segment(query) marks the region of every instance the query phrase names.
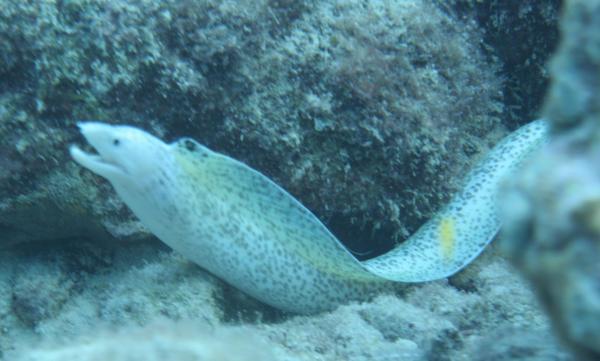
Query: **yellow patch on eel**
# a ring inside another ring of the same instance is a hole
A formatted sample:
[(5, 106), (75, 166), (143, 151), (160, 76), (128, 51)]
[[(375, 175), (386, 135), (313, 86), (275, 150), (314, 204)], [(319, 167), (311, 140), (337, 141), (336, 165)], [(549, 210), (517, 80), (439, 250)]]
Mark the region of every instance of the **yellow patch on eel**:
[(454, 219), (450, 217), (446, 217), (441, 219), (438, 228), (438, 236), (440, 244), (440, 249), (444, 259), (449, 260), (453, 258), (453, 254), (454, 250), (456, 236), (455, 231)]

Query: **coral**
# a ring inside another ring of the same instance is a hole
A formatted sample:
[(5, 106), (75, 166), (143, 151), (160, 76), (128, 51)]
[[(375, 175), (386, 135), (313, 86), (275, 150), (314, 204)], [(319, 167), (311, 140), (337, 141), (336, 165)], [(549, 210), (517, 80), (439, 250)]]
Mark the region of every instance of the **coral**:
[(600, 88), (597, 77), (600, 72), (600, 20), (600, 1), (572, 1), (567, 3), (561, 27), (563, 36), (559, 49), (552, 62), (552, 84), (544, 110), (553, 127), (553, 138), (547, 146), (512, 183), (506, 194), (504, 205), (506, 216), (506, 240), (503, 244), (507, 253), (532, 282), (549, 312), (560, 336), (581, 357), (594, 360), (600, 358), (600, 291), (598, 287), (600, 271), (600, 230), (598, 226), (600, 210), (600, 111), (598, 107), (600, 100)]

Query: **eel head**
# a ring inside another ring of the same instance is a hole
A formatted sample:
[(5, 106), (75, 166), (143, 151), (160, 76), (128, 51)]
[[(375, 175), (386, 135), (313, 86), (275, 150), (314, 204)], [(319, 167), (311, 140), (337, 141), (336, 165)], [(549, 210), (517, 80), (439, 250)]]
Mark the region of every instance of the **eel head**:
[(169, 147), (159, 139), (140, 129), (128, 126), (107, 124), (98, 122), (79, 122), (78, 126), (82, 134), (89, 144), (96, 150), (97, 154), (88, 153), (73, 144), (69, 149), (72, 157), (75, 161), (84, 167), (114, 183), (132, 182), (139, 181), (157, 171), (157, 164), (165, 155)]

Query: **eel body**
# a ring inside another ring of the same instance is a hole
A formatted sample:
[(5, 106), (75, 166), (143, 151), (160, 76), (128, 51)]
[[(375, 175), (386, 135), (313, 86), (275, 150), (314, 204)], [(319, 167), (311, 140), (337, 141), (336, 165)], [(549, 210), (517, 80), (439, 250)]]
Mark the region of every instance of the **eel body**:
[(93, 156), (72, 145), (70, 152), (75, 161), (110, 181), (118, 194), (148, 229), (172, 248), (229, 283), (261, 301), (287, 311), (302, 313), (311, 313), (331, 309), (349, 300), (361, 300), (389, 286), (391, 281), (422, 282), (448, 277), (461, 269), (474, 259), (494, 237), (500, 226), (495, 196), (502, 180), (516, 170), (525, 158), (546, 140), (548, 124), (543, 120), (537, 120), (516, 130), (499, 143), (467, 176), (464, 187), (447, 205), (406, 241), (384, 255), (362, 262), (357, 260), (308, 209), (287, 192), (261, 173), (236, 160), (212, 151), (188, 137), (168, 144), (140, 129), (128, 126), (89, 122), (79, 124), (81, 132), (98, 154)]

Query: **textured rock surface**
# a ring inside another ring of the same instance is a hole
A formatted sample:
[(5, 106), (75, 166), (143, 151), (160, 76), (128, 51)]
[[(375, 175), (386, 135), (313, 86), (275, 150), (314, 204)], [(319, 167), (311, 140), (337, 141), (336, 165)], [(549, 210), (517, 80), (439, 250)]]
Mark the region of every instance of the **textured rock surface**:
[[(34, 323), (13, 311), (18, 301), (13, 297), (0, 297), (0, 348), (6, 360), (98, 360), (113, 352), (117, 360), (154, 359), (168, 351), (172, 360), (186, 360), (187, 355), (216, 355), (227, 350), (234, 361), (246, 353), (249, 344), (262, 346), (254, 348), (258, 357), (293, 360), (376, 360), (387, 359), (418, 360), (470, 360), (511, 351), (511, 360), (532, 360), (531, 355), (545, 355), (552, 351), (556, 360), (569, 359), (549, 335), (548, 321), (517, 274), (493, 254), (487, 254), (467, 273), (459, 276), (469, 280), (470, 291), (462, 291), (443, 281), (410, 288), (404, 295), (382, 295), (372, 302), (342, 306), (335, 311), (312, 316), (285, 315), (245, 300), (241, 294), (233, 295), (212, 277), (193, 265), (150, 244), (90, 250), (85, 243), (72, 245), (67, 249), (42, 252), (37, 249), (24, 249), (17, 253), (3, 254), (0, 264), (0, 290), (2, 295), (18, 293), (35, 301), (52, 294), (52, 301), (45, 305), (34, 304), (42, 310)], [(545, 338), (544, 343), (531, 343), (524, 349), (522, 340)], [(48, 280), (24, 291), (24, 286), (37, 279)], [(519, 339), (512, 339), (501, 330), (522, 334)], [(35, 271), (24, 272), (23, 264), (29, 264)], [(224, 306), (233, 299), (237, 299), (235, 305)], [(36, 345), (34, 353), (30, 345)], [(131, 352), (134, 343), (136, 352)]]
[[(247, 1), (79, 1), (57, 2), (3, 2), (0, 11), (0, 46), (7, 50), (0, 59), (0, 164), (4, 165), (0, 174), (0, 226), (4, 233), (1, 244), (84, 236), (98, 240), (107, 238), (106, 232), (118, 239), (146, 236), (105, 184), (72, 167), (66, 153), (66, 144), (77, 140), (73, 124), (79, 118), (136, 124), (168, 140), (187, 135), (247, 162), (271, 176), (300, 199), (356, 250), (388, 248), (409, 235), (451, 195), (471, 161), (504, 133), (498, 123), (504, 108), (498, 100), (501, 82), (494, 74), (497, 64), (486, 61), (480, 50), (481, 37), (475, 27), (462, 23), (423, 1), (402, 2), (356, 1), (297, 2)], [(30, 214), (39, 214), (41, 222), (32, 227), (26, 222)]]
[(535, 119), (540, 116), (540, 112), (549, 82), (548, 62), (557, 45), (559, 36), (558, 21), (562, 0), (537, 1), (471, 0), (448, 0), (439, 2), (441, 6), (463, 19), (475, 21), (484, 30), (484, 52), (492, 57), (497, 57), (501, 65), (500, 73), (504, 80), (502, 87), (502, 102), (505, 108), (504, 121), (510, 128), (515, 128), (525, 119)]
[(185, 320), (209, 327), (219, 324), (223, 318), (223, 290), (218, 281), (197, 267), (174, 256), (155, 244), (140, 244), (123, 247), (99, 247), (86, 243), (70, 243), (59, 249), (21, 247), (17, 250), (1, 253), (0, 287), (3, 299), (0, 303), (0, 323), (2, 335), (0, 339), (0, 350), (6, 352), (16, 348), (27, 348), (41, 338), (50, 341), (65, 343), (83, 334), (92, 337), (97, 330), (144, 325), (158, 319)]
[(275, 345), (251, 333), (246, 329), (221, 329), (217, 332), (192, 324), (176, 324), (163, 322), (139, 329), (126, 329), (116, 333), (104, 333), (92, 341), (60, 348), (39, 349), (22, 356), (17, 356), (16, 361), (86, 361), (103, 360), (126, 361), (154, 361), (171, 360), (175, 361), (196, 360), (240, 361), (247, 360), (264, 361), (289, 359), (289, 355), (282, 351), (274, 352)]
[(574, 360), (571, 356), (557, 345), (554, 335), (547, 330), (528, 330), (526, 331), (509, 327), (500, 329), (490, 334), (485, 336), (476, 349), (472, 351), (470, 360), (482, 361), (489, 360), (505, 361), (512, 360), (535, 361), (561, 361)]
[(581, 356), (595, 360), (600, 358), (600, 144), (600, 84), (597, 79), (600, 72), (600, 1), (569, 1), (562, 23), (563, 39), (558, 52), (552, 61), (552, 85), (545, 108), (545, 116), (552, 121), (554, 137), (547, 147), (513, 183), (505, 205), (507, 216), (507, 239), (503, 246), (539, 291), (540, 298), (551, 314), (559, 334)]

